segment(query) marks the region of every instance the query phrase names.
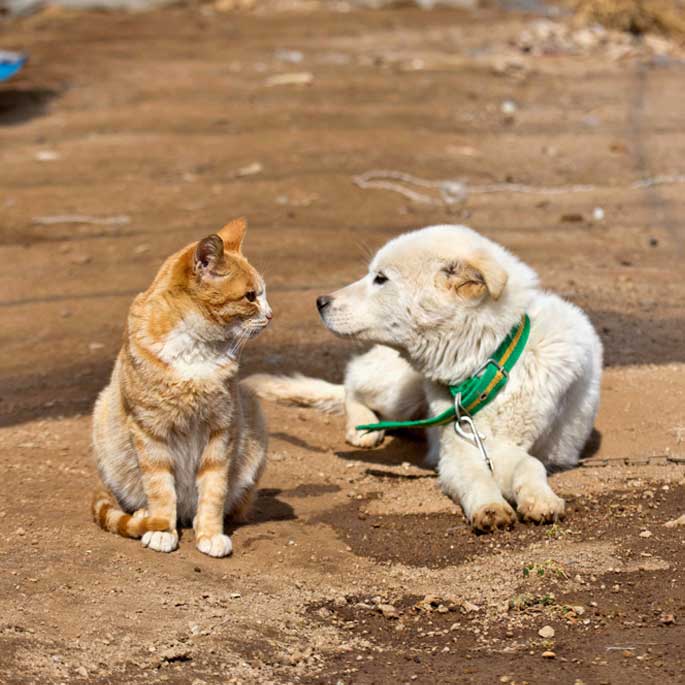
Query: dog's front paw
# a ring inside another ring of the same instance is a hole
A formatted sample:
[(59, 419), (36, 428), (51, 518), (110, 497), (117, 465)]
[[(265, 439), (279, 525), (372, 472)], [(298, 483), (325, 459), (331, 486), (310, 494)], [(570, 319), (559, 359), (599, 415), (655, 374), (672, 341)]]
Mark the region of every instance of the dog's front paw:
[(563, 518), (565, 513), (565, 502), (552, 491), (551, 488), (547, 488), (545, 492), (538, 489), (522, 489), (517, 496), (517, 507), (519, 515), (523, 521), (530, 521), (536, 523), (545, 523), (557, 521)]
[(510, 505), (504, 501), (487, 504), (479, 508), (473, 515), (471, 519), (471, 525), (474, 530), (481, 532), (490, 532), (497, 529), (504, 529), (512, 527), (516, 521), (516, 514)]
[(217, 534), (212, 536), (200, 536), (197, 540), (196, 546), (199, 551), (213, 557), (224, 557), (230, 555), (232, 551), (232, 541), (228, 535), (221, 534)]
[(167, 553), (174, 551), (178, 546), (178, 532), (174, 530), (172, 531), (149, 531), (144, 534), (142, 538), (142, 542), (143, 546), (156, 551)]
[(346, 441), (350, 444), (356, 447), (367, 448), (372, 448), (376, 447), (384, 441), (385, 431), (358, 431), (353, 427), (349, 427), (346, 432)]

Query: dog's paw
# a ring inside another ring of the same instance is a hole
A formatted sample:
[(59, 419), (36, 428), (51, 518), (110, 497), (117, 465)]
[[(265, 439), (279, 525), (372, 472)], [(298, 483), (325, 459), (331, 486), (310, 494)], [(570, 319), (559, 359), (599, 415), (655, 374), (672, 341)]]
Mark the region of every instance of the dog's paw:
[(228, 535), (221, 534), (217, 534), (210, 537), (206, 536), (199, 537), (196, 544), (198, 550), (203, 553), (213, 557), (224, 557), (230, 555), (232, 552), (232, 541)]
[(516, 514), (509, 504), (504, 501), (490, 503), (479, 508), (473, 515), (471, 519), (471, 525), (474, 530), (481, 532), (490, 532), (497, 529), (504, 529), (512, 527), (516, 521)]
[(376, 447), (384, 441), (385, 431), (373, 431), (369, 432), (365, 431), (359, 431), (352, 427), (347, 429), (346, 434), (346, 442), (356, 447), (367, 448), (372, 448)]
[(563, 518), (565, 513), (565, 502), (552, 491), (550, 487), (545, 491), (537, 490), (523, 490), (518, 494), (517, 501), (517, 507), (520, 518), (524, 521), (528, 521), (536, 523), (545, 523), (557, 521)]
[(141, 541), (144, 547), (157, 551), (167, 553), (174, 551), (178, 546), (178, 532), (175, 530), (171, 531), (149, 531), (144, 534)]

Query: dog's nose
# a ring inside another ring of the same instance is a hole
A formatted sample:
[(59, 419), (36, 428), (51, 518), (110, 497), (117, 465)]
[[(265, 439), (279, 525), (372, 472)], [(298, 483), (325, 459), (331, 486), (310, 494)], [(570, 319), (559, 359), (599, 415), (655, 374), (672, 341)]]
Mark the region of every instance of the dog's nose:
[(323, 295), (318, 297), (316, 302), (317, 308), (321, 313), (331, 302), (332, 300), (331, 296)]

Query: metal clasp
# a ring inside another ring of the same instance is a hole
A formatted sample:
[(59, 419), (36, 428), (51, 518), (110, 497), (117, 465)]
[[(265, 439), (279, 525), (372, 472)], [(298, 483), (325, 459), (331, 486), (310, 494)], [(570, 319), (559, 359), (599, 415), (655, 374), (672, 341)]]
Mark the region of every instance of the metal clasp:
[(476, 377), (480, 377), (482, 374), (490, 364), (494, 365), (507, 382), (509, 378), (509, 374), (507, 370), (496, 360), (492, 358), (488, 358), (477, 370), (474, 375)]
[(480, 434), (477, 429), (473, 418), (465, 411), (461, 405), (461, 392), (455, 396), (454, 404), (455, 408), (456, 418), (454, 425), (454, 430), (457, 435), (471, 444), (479, 450), (490, 471), (493, 471), (492, 464), (484, 444), (485, 436)]

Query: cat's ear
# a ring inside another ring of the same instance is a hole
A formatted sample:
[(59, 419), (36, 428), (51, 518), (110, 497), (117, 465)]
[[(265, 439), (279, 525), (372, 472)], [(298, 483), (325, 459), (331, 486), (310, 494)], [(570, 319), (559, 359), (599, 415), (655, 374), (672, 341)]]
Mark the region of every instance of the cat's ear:
[(242, 243), (247, 229), (247, 221), (244, 217), (240, 217), (227, 224), (217, 233), (223, 240), (226, 251), (240, 252)]
[(211, 272), (224, 255), (224, 241), (216, 234), (212, 234), (199, 241), (195, 249), (193, 261), (195, 273), (204, 273)]

